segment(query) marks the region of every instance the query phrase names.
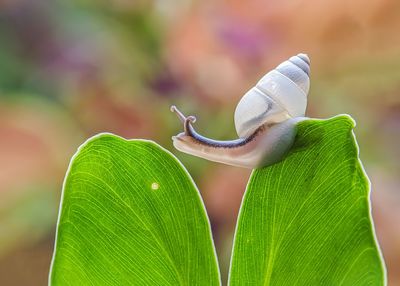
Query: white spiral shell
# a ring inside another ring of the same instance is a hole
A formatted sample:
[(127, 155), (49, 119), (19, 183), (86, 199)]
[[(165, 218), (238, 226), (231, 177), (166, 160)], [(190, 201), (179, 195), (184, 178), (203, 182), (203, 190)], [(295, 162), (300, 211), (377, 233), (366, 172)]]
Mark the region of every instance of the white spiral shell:
[(306, 54), (299, 54), (290, 58), (279, 65), (273, 70), (268, 73), (251, 89), (244, 95), (238, 104), (235, 111), (234, 118), (237, 134), (242, 138), (248, 136), (256, 131), (261, 126), (265, 124), (272, 124), (282, 122), (290, 118), (301, 117), (305, 115), (308, 94), (310, 83), (309, 75), (310, 69), (310, 60)]

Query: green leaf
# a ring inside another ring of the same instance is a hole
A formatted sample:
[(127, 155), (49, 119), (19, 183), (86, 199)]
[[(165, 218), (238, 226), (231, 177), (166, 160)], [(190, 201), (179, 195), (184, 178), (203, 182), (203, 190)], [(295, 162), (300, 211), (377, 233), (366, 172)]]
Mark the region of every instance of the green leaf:
[(141, 140), (125, 140), (114, 135), (102, 134), (94, 137), (80, 147), (71, 162), (65, 181), (56, 238), (56, 244), (49, 281), (53, 285), (219, 285), (220, 278), (208, 219), (200, 196), (191, 178), (179, 162), (167, 151), (152, 142)]
[(299, 123), (295, 145), (286, 159), (275, 165), (253, 171), (240, 211), (236, 232), (230, 274), (230, 285), (383, 285), (385, 281), (385, 271), (375, 237), (371, 219), (369, 195), (370, 185), (358, 157), (358, 148), (352, 130), (354, 126), (353, 120), (347, 116), (339, 116), (326, 120), (307, 120)]

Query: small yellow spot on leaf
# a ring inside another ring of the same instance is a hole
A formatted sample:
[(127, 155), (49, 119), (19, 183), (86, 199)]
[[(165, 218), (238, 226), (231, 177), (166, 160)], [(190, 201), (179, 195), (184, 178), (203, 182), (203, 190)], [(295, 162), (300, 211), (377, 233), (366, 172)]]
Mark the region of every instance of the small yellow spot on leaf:
[(151, 189), (154, 190), (158, 190), (159, 188), (159, 184), (155, 182), (154, 181), (151, 185)]

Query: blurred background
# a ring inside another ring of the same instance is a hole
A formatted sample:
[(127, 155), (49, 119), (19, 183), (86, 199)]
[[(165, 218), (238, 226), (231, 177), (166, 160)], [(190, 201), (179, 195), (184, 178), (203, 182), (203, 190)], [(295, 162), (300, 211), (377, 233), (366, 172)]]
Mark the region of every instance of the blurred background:
[(171, 136), (181, 131), (181, 125), (169, 109), (171, 103), (179, 106), (184, 113), (196, 115), (198, 119), (196, 126), (199, 132), (216, 139), (230, 139), (236, 137), (233, 122), (234, 109), (241, 96), (263, 75), (282, 61), (299, 52), (306, 52), (311, 58), (311, 85), (307, 116), (325, 118), (341, 113), (351, 114), (357, 121), (356, 134), (361, 148), (361, 158), (372, 183), (372, 206), (377, 233), (387, 265), (389, 285), (400, 285), (400, 0), (355, 0), (319, 1), (315, 0), (249, 1), (232, 0), (228, 1), (101, 0), (1, 0), (0, 5), (0, 285), (46, 285), (51, 257), (62, 181), (71, 157), (84, 140), (99, 132), (112, 132), (127, 138), (145, 138), (154, 140), (174, 153), (186, 166), (201, 191), (210, 216), (223, 276), (226, 280), (234, 228), (241, 199), (250, 171), (209, 162), (177, 152), (171, 145)]

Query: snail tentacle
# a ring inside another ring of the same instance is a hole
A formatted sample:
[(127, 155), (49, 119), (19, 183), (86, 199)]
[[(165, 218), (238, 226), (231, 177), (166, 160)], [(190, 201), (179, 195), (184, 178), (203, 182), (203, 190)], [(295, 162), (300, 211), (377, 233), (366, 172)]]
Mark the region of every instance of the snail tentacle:
[[(208, 138), (200, 134), (196, 131), (192, 125), (196, 120), (196, 116), (185, 116), (176, 106), (172, 106), (171, 111), (176, 113), (178, 117), (183, 124), (184, 128), (184, 135), (192, 138), (195, 141), (193, 142), (201, 145), (205, 145), (209, 147), (220, 148), (232, 148), (239, 147), (245, 144), (251, 140), (255, 137), (256, 133), (254, 133), (250, 136), (246, 138), (241, 138), (233, 140), (216, 140)], [(176, 135), (174, 138), (178, 138)], [(258, 129), (257, 133), (260, 131)]]

